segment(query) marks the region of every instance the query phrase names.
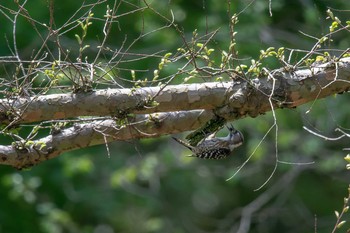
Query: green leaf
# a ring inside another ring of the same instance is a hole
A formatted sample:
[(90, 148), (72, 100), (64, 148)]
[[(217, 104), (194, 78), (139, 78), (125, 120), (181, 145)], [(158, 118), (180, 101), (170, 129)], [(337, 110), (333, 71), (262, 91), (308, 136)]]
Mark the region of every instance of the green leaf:
[(339, 212), (337, 211), (335, 211), (335, 214), (338, 219), (339, 217)]
[(344, 160), (349, 163), (350, 163), (350, 154), (347, 154), (345, 158), (344, 156)]
[(77, 34), (75, 34), (75, 36), (79, 44), (82, 44), (82, 41), (79, 35)]
[(336, 226), (338, 229), (342, 227), (346, 222), (345, 220), (343, 221), (342, 221)]

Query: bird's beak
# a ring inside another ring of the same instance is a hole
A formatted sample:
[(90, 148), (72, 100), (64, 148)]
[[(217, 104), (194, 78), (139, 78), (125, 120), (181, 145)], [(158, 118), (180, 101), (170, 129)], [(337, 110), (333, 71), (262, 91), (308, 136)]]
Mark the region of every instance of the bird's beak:
[(236, 131), (232, 124), (230, 124), (230, 127), (226, 126), (228, 130), (234, 133)]

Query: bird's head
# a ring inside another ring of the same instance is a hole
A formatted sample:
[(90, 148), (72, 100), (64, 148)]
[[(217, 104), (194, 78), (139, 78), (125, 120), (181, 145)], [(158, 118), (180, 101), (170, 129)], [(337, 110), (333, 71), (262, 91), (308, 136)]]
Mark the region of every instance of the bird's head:
[(244, 140), (243, 134), (241, 132), (234, 128), (232, 124), (229, 125), (231, 126), (227, 126), (227, 127), (230, 132), (230, 139), (233, 143), (234, 148), (238, 147), (243, 144)]

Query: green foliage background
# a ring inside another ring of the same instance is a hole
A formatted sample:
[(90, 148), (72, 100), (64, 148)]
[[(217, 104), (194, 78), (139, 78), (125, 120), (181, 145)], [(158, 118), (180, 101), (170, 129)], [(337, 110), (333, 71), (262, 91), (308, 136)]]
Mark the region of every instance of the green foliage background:
[[(348, 147), (349, 139), (326, 141), (308, 133), (302, 129), (303, 124), (327, 136), (336, 136), (334, 129), (338, 127), (350, 128), (348, 109), (349, 95), (344, 94), (317, 101), (293, 110), (285, 109), (277, 111), (279, 160), (284, 162), (299, 163), (304, 165), (279, 163), (276, 172), (272, 178), (261, 190), (255, 191), (268, 179), (275, 165), (275, 133), (269, 133), (248, 164), (233, 179), (226, 181), (253, 151), (274, 122), (271, 114), (239, 120), (233, 124), (245, 134), (246, 143), (231, 157), (224, 161), (210, 161), (184, 157), (189, 153), (166, 136), (158, 139), (110, 143), (110, 158), (104, 146), (97, 146), (67, 153), (54, 160), (46, 162), (27, 171), (17, 171), (8, 167), (0, 167), (0, 232), (8, 233), (27, 232), (91, 232), (98, 233), (121, 232), (133, 233), (150, 232), (236, 232), (244, 208), (265, 193), (275, 188), (279, 190), (252, 215), (251, 232), (331, 232), (336, 220), (334, 212), (342, 207), (350, 178), (343, 159), (346, 154), (342, 149)], [(326, 20), (326, 7), (331, 7), (336, 15), (343, 20), (349, 20), (350, 2), (341, 0), (327, 1), (301, 1), (272, 0), (272, 17), (269, 16), (268, 1), (253, 1), (249, 7), (245, 8), (251, 2), (242, 0), (231, 2), (232, 13), (244, 10), (239, 16), (239, 22), (235, 29), (237, 33), (237, 48), (240, 58), (257, 58), (261, 49), (281, 46), (306, 50), (311, 48), (316, 41), (303, 35), (299, 31), (319, 37), (328, 33), (330, 22)], [(210, 0), (202, 1), (154, 1), (150, 4), (167, 17), (171, 8), (177, 22), (182, 27), (188, 40), (196, 28), (199, 34), (221, 28), (212, 43), (215, 49), (228, 47), (228, 27), (227, 2)], [(158, 28), (163, 25), (157, 16), (146, 11), (131, 15), (119, 20), (121, 32), (114, 27), (107, 44), (113, 48), (119, 47), (127, 35), (127, 43), (131, 43), (142, 31), (141, 23), (144, 19), (146, 29)], [(144, 38), (132, 47), (133, 52), (146, 53), (157, 51), (174, 52), (182, 43), (180, 35), (174, 30), (156, 32)], [(26, 20), (22, 18), (17, 23), (18, 46), (22, 56), (29, 59), (32, 53), (40, 44), (36, 33)], [(62, 25), (82, 4), (78, 1), (61, 0), (55, 2), (55, 14), (56, 26)], [(10, 55), (12, 23), (0, 14), (0, 46), (1, 56)], [(40, 21), (48, 21), (49, 11), (47, 1), (28, 1), (26, 7), (32, 17)], [(93, 21), (87, 37), (87, 43), (96, 46), (101, 39), (103, 22)], [(129, 69), (156, 69), (160, 59), (134, 62)], [(330, 48), (345, 49), (350, 47), (349, 37), (336, 36)], [(76, 28), (66, 33), (67, 46), (77, 46), (74, 36), (80, 29)], [(94, 15), (104, 15), (106, 5), (95, 8)], [(295, 176), (290, 182), (277, 182), (289, 174)], [(126, 4), (122, 11), (127, 12), (134, 9)], [(14, 7), (11, 2), (0, 4), (7, 7)]]

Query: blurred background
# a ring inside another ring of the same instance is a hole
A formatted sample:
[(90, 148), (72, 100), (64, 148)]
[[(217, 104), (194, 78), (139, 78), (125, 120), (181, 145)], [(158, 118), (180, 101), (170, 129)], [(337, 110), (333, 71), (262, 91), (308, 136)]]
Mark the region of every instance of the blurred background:
[[(342, 149), (349, 147), (349, 138), (333, 141), (326, 141), (307, 132), (301, 127), (305, 126), (320, 134), (331, 137), (340, 136), (334, 129), (339, 128), (346, 130), (350, 128), (348, 105), (350, 96), (346, 93), (310, 103), (294, 109), (276, 110), (278, 129), (277, 138), (274, 129), (268, 132), (274, 121), (271, 112), (253, 119), (248, 117), (232, 123), (244, 134), (245, 144), (226, 160), (212, 161), (186, 157), (190, 152), (167, 136), (153, 139), (109, 143), (110, 157), (104, 145), (73, 151), (24, 171), (20, 171), (4, 166), (0, 166), (0, 233), (42, 233), (81, 232), (102, 233), (123, 232), (127, 233), (158, 232), (272, 232), (331, 232), (336, 222), (334, 211), (342, 208), (344, 199), (348, 194), (350, 175), (343, 158), (347, 153)], [(186, 40), (190, 41), (195, 29), (200, 37), (219, 28), (210, 45), (217, 53), (220, 61), (220, 50), (227, 49), (229, 42), (229, 14), (239, 13), (239, 23), (235, 27), (238, 56), (245, 62), (258, 58), (261, 49), (284, 47), (293, 49), (310, 50), (317, 41), (310, 36), (320, 37), (328, 33), (331, 21), (326, 19), (326, 11), (329, 7), (342, 21), (350, 20), (350, 2), (341, 0), (326, 1), (318, 0), (271, 0), (272, 17), (269, 15), (269, 1), (233, 1), (229, 4), (212, 0), (198, 1), (148, 1), (152, 9), (139, 10), (145, 5), (139, 1), (102, 1), (91, 10), (94, 14), (84, 41), (91, 46), (86, 51), (87, 60), (96, 56), (97, 48), (103, 40), (103, 16), (106, 12), (107, 5), (120, 4), (118, 12), (120, 16), (116, 19), (106, 43), (109, 48), (131, 52), (136, 59), (126, 54), (116, 66), (118, 77), (131, 80), (130, 69), (137, 70), (137, 77), (143, 79), (157, 68), (161, 57), (168, 52), (175, 54), (184, 41), (175, 28), (163, 28), (167, 23), (159, 14), (171, 19), (171, 11)], [(93, 1), (85, 1), (85, 7), (78, 1), (59, 0), (54, 3), (51, 13), (54, 17), (53, 28), (62, 28), (59, 35), (61, 46), (70, 51), (71, 58), (78, 56), (76, 34), (81, 35), (82, 30), (74, 20), (84, 15)], [(19, 15), (16, 25), (17, 47), (22, 60), (31, 60), (43, 43), (38, 36), (46, 34), (48, 29)], [(18, 10), (18, 5), (12, 1), (0, 2), (0, 57), (13, 56), (13, 13), (8, 9)], [(49, 1), (33, 0), (24, 5), (28, 14), (36, 22), (50, 24)], [(332, 44), (326, 45), (326, 49), (344, 50), (350, 47), (349, 34), (334, 34)], [(2, 63), (0, 76), (11, 77), (14, 70), (7, 64)], [(177, 64), (170, 64), (163, 76), (172, 74), (181, 66), (181, 62)], [(51, 50), (55, 57), (57, 50), (53, 38), (44, 50)], [(227, 181), (252, 153), (252, 157), (236, 176)], [(134, 54), (159, 54), (142, 60)], [(113, 56), (107, 52), (98, 58), (107, 61)], [(1, 135), (1, 145), (8, 144), (12, 141)], [(336, 232), (345, 232), (350, 227), (349, 223)], [(273, 176), (269, 179), (276, 166), (276, 157), (279, 162)], [(276, 62), (271, 64), (271, 68), (281, 66)], [(141, 33), (152, 33), (139, 39)], [(224, 128), (218, 135), (228, 134)], [(123, 86), (127, 86), (127, 81), (122, 81)], [(342, 52), (332, 50), (335, 55)], [(24, 127), (23, 135), (29, 130)], [(182, 83), (180, 79), (173, 83)], [(278, 151), (276, 155), (276, 140)]]

